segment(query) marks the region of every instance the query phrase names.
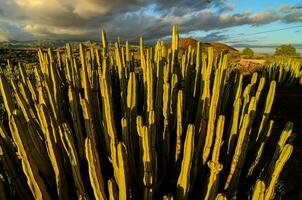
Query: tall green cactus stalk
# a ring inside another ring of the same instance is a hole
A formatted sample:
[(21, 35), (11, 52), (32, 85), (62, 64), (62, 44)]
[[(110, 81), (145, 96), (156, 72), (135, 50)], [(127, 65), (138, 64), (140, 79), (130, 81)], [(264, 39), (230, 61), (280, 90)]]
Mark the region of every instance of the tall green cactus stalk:
[(162, 110), (164, 119), (164, 125), (162, 136), (162, 140), (161, 138), (162, 143), (161, 148), (162, 146), (163, 162), (162, 160), (163, 165), (163, 169), (161, 169), (165, 172), (167, 172), (168, 168), (168, 162), (170, 159), (170, 151), (169, 153), (170, 147), (170, 142), (169, 123), (169, 110), (170, 94), (169, 96), (170, 90), (170, 85), (169, 83), (165, 83), (163, 87), (163, 106)]
[(248, 128), (250, 120), (250, 118), (249, 114), (245, 114), (243, 121), (243, 124), (240, 130), (235, 151), (233, 156), (229, 174), (226, 182), (224, 186), (224, 188), (225, 190), (232, 186), (232, 180), (234, 180), (236, 175), (236, 170), (238, 170), (238, 164), (241, 158), (240, 158), (243, 146), (246, 145), (246, 136), (248, 133)]
[[(29, 130), (29, 136), (32, 140), (34, 146), (37, 152), (37, 154), (42, 155), (47, 154), (47, 152), (44, 143), (42, 130), (40, 126), (36, 117), (35, 112), (26, 102), (26, 101), (20, 93), (16, 85), (13, 81), (11, 81), (11, 85), (14, 91), (14, 95), (16, 99), (17, 103), (24, 115), (25, 120), (27, 125), (27, 127)], [(40, 158), (45, 161), (46, 159)]]
[(195, 133), (195, 129), (194, 125), (190, 124), (187, 129), (186, 137), (184, 145), (183, 158), (181, 166), (181, 170), (177, 181), (177, 199), (186, 199), (188, 198), (188, 194), (190, 187), (190, 179), (191, 175), (190, 175), (194, 150), (194, 143), (195, 137), (194, 139)]
[(10, 127), (12, 135), (13, 138), (17, 146), (18, 152), (19, 156), (20, 154), (22, 167), (27, 179), (27, 183), (35, 199), (42, 200), (46, 199), (50, 199), (50, 197), (46, 189), (46, 187), (40, 175), (39, 174), (37, 166), (35, 163), (31, 162), (32, 158), (26, 139), (24, 134), (20, 132), (22, 130), (22, 126), (19, 118), (20, 114), (17, 109), (16, 111), (15, 109), (10, 117)]
[(261, 159), (265, 145), (266, 142), (269, 137), (270, 137), (272, 130), (274, 122), (275, 121), (271, 120), (266, 130), (265, 138), (261, 140), (261, 144), (260, 142), (258, 146), (257, 144), (257, 148), (258, 150), (256, 155), (255, 158), (250, 166), (248, 173), (248, 176), (251, 176), (253, 172), (253, 171), (256, 167)]
[(9, 90), (10, 90), (7, 82), (5, 77), (3, 73), (0, 73), (0, 85), (1, 95), (3, 99), (4, 105), (6, 109), (8, 116), (11, 116), (13, 111), (14, 111), (15, 107), (13, 101), (13, 99)]
[(0, 161), (2, 166), (8, 177), (16, 177), (12, 179), (10, 184), (15, 188), (19, 188), (16, 190), (17, 196), (20, 198), (29, 199), (33, 197), (29, 191), (29, 187), (28, 186), (23, 184), (22, 179), (22, 175), (18, 173), (18, 169), (16, 164), (17, 162), (17, 158), (13, 151), (12, 152), (13, 146), (12, 142), (9, 139), (8, 134), (5, 130), (3, 125), (0, 121)]
[(266, 184), (268, 185), (265, 191), (265, 200), (273, 199), (274, 190), (279, 176), (286, 162), (289, 158), (291, 155), (293, 150), (293, 146), (289, 144), (287, 144), (283, 147), (275, 166), (273, 172), (270, 177), (270, 181)]
[(151, 136), (146, 126), (144, 126), (142, 132), (142, 137), (143, 155), (143, 159), (142, 157), (143, 163), (143, 167), (144, 171), (143, 182), (146, 187), (151, 187), (153, 183), (153, 170), (152, 161), (151, 142)]
[(47, 147), (50, 160), (55, 174), (57, 189), (58, 194), (63, 196), (59, 196), (60, 199), (68, 198), (67, 184), (65, 175), (63, 171), (63, 163), (59, 148), (58, 147), (58, 142), (55, 141), (54, 134), (53, 132), (56, 131), (51, 118), (48, 114), (49, 112), (46, 107), (45, 105), (40, 105), (39, 114), (40, 112), (42, 129), (44, 133), (46, 141), (46, 147)]
[(152, 187), (154, 188), (154, 187), (158, 182), (157, 183), (158, 176), (157, 178), (158, 170), (158, 159), (156, 145), (157, 145), (156, 142), (157, 138), (156, 129), (155, 112), (153, 111), (149, 113), (149, 117), (148, 121), (149, 127), (148, 125), (148, 130), (150, 137), (150, 143), (151, 159), (152, 169), (153, 183)]
[(63, 133), (61, 135), (60, 133), (62, 143), (65, 150), (67, 154), (71, 165), (73, 177), (74, 177), (75, 184), (78, 189), (77, 191), (79, 199), (80, 198), (86, 199), (85, 188), (82, 179), (80, 169), (80, 164), (79, 160), (75, 146), (72, 135), (72, 131), (68, 124), (67, 123), (63, 123), (62, 125), (62, 129)]
[(265, 196), (265, 183), (263, 181), (259, 180), (257, 180), (253, 190), (252, 200), (264, 200)]
[(236, 136), (238, 131), (239, 118), (240, 114), (241, 100), (239, 97), (234, 103), (233, 108), (233, 110), (231, 122), (231, 126), (229, 134), (227, 150), (227, 157), (230, 157), (232, 152), (233, 152), (235, 141)]
[(118, 190), (116, 183), (114, 180), (115, 179), (111, 179), (109, 180), (108, 181), (108, 186), (109, 196), (109, 200), (118, 200), (119, 197)]
[(83, 149), (84, 143), (83, 128), (80, 122), (80, 115), (79, 106), (80, 102), (78, 94), (78, 90), (75, 79), (75, 73), (73, 65), (73, 61), (71, 59), (72, 54), (71, 53), (70, 44), (67, 44), (67, 50), (68, 58), (66, 58), (66, 77), (69, 82), (68, 89), (68, 99), (71, 111), (71, 112), (73, 127), (75, 131), (77, 141), (77, 145), (79, 149), (79, 155), (82, 159), (84, 156), (84, 151)]
[(266, 101), (265, 106), (265, 108), (262, 119), (260, 126), (258, 130), (258, 132), (256, 140), (258, 140), (261, 135), (264, 128), (267, 123), (268, 119), (268, 117), (270, 113), (273, 103), (275, 94), (276, 86), (276, 82), (274, 81), (273, 80), (270, 84), (270, 86)]
[(216, 127), (216, 137), (213, 149), (212, 155), (212, 159), (207, 163), (209, 168), (210, 168), (210, 175), (208, 179), (208, 182), (206, 192), (204, 199), (206, 200), (215, 198), (217, 194), (219, 179), (219, 173), (222, 169), (223, 167), (219, 162), (220, 148), (222, 143), (222, 139), (223, 131), (224, 127), (225, 117), (221, 115), (218, 119)]
[(287, 142), (287, 141), (291, 135), (293, 130), (293, 123), (288, 121), (284, 128), (281, 134), (274, 153), (270, 163), (268, 169), (267, 175), (270, 176), (273, 172), (274, 169), (277, 162), (277, 160), (280, 154)]
[(179, 90), (178, 94), (177, 109), (177, 121), (176, 138), (176, 143), (175, 158), (176, 163), (178, 159), (182, 148), (182, 143), (181, 139), (183, 130), (183, 95), (182, 90)]
[(100, 90), (102, 96), (102, 100), (104, 116), (104, 121), (108, 136), (109, 136), (107, 143), (107, 146), (112, 143), (115, 145), (117, 141), (117, 137), (116, 128), (114, 122), (113, 112), (112, 103), (112, 98), (110, 94), (110, 87), (111, 89), (106, 73), (108, 73), (108, 71), (106, 69), (106, 62), (104, 58), (103, 63), (103, 74), (99, 76)]
[(209, 156), (213, 141), (214, 130), (214, 126), (216, 119), (216, 111), (219, 100), (219, 96), (221, 92), (221, 88), (223, 83), (224, 85), (225, 72), (224, 65), (222, 65), (222, 67), (217, 69), (215, 75), (213, 89), (213, 93), (211, 99), (209, 114), (209, 117), (207, 129), (207, 133), (203, 150), (203, 154), (202, 159), (203, 164), (205, 164)]
[(129, 181), (128, 174), (129, 170), (128, 166), (127, 153), (125, 146), (123, 143), (119, 143), (117, 146), (117, 152), (118, 170), (118, 178), (117, 182), (119, 190), (119, 198), (120, 200), (124, 200), (128, 199), (130, 190), (129, 188), (129, 184), (128, 179)]
[(126, 116), (127, 116), (126, 120), (127, 126), (127, 134), (125, 137), (124, 141), (126, 145), (130, 158), (129, 158), (132, 163), (132, 167), (135, 167), (134, 161), (135, 149), (137, 147), (137, 143), (136, 142), (138, 138), (136, 134), (136, 126), (137, 106), (137, 83), (136, 76), (134, 72), (131, 72), (129, 77), (127, 89), (127, 111)]
[(174, 25), (172, 29), (172, 45), (171, 49), (172, 51), (172, 55), (171, 70), (172, 74), (176, 72), (177, 73), (176, 69), (175, 68), (175, 64), (177, 64), (178, 58), (179, 41), (178, 29), (177, 26)]
[(85, 141), (85, 152), (86, 158), (88, 162), (89, 175), (91, 182), (92, 187), (94, 192), (94, 196), (96, 200), (106, 200), (107, 198), (105, 193), (103, 177), (101, 173), (101, 168), (98, 154), (93, 140), (89, 138), (86, 138)]

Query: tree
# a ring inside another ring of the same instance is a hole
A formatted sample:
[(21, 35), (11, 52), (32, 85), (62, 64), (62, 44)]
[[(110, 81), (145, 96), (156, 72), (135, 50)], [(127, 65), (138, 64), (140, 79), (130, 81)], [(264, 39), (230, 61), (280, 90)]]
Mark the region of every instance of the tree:
[(289, 44), (290, 45), (282, 45), (276, 48), (275, 53), (276, 56), (297, 56), (296, 48), (293, 46)]
[(243, 54), (245, 58), (251, 58), (255, 55), (254, 54), (253, 50), (249, 48), (245, 48), (244, 50), (243, 48), (242, 54)]

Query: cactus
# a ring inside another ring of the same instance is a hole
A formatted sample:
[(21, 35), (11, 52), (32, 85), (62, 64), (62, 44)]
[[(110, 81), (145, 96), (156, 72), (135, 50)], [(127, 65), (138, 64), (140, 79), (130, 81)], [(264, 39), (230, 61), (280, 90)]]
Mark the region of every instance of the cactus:
[(163, 200), (174, 200), (174, 199), (173, 195), (169, 194), (171, 195), (165, 195), (163, 198)]
[(261, 72), (261, 75), (267, 79), (271, 80), (275, 80), (278, 84), (287, 87), (293, 87), (296, 85), (301, 84), (302, 77), (301, 60), (294, 58), (280, 57), (275, 58), (272, 62), (265, 64)]
[[(111, 45), (107, 40), (103, 31), (101, 49), (81, 44), (76, 49), (70, 44), (66, 44), (65, 51), (38, 50), (38, 65), (34, 67), (32, 79), (22, 64), (18, 64), (17, 76), (11, 76), (8, 81), (1, 69), (0, 76), (0, 93), (8, 120), (0, 123), (0, 158), (1, 172), (4, 178), (0, 180), (0, 194), (2, 198), (13, 199), (129, 199), (214, 199), (221, 200), (241, 198), (244, 194), (253, 199), (266, 199), (273, 198), (278, 176), (294, 148), (287, 142), (293, 130), (293, 123), (288, 123), (282, 132), (274, 154), (270, 155), (264, 150), (272, 132), (274, 124), (270, 117), (278, 84), (295, 85), (302, 73), (296, 61), (282, 61), (281, 67), (272, 66), (249, 76), (241, 75), (227, 63), (228, 57), (225, 53), (217, 54), (212, 47), (204, 53), (199, 42), (196, 49), (190, 46), (185, 51), (179, 50), (179, 38), (177, 27), (173, 26), (171, 48), (165, 46), (163, 41), (158, 41), (153, 49), (145, 47), (141, 36), (138, 57), (128, 42), (124, 45), (119, 41)], [(9, 62), (6, 71), (13, 72), (14, 66)], [(293, 65), (287, 68), (284, 63)]]
[(108, 186), (109, 196), (109, 200), (118, 200), (118, 191), (117, 186), (114, 180), (113, 179), (109, 179), (111, 180), (108, 180)]
[(183, 123), (182, 119), (183, 113), (182, 115), (183, 109), (183, 94), (181, 90), (178, 93), (177, 110), (177, 120), (176, 143), (175, 160), (176, 161), (178, 160), (180, 152), (182, 147), (181, 140), (183, 128)]
[(8, 116), (11, 116), (13, 111), (15, 107), (14, 106), (14, 102), (11, 95), (9, 87), (3, 73), (0, 73), (0, 85), (1, 95), (3, 99), (4, 105), (6, 109)]
[(44, 183), (38, 172), (38, 169), (36, 163), (32, 162), (32, 156), (28, 148), (30, 147), (26, 145), (26, 140), (24, 137), (24, 133), (19, 132), (23, 130), (22, 127), (19, 117), (20, 113), (16, 110), (14, 110), (11, 116), (10, 127), (13, 138), (18, 149), (18, 154), (19, 154), (21, 158), (22, 168), (27, 179), (27, 182), (34, 197), (36, 199), (42, 200), (43, 199), (50, 199), (50, 197), (47, 191)]
[[(86, 158), (88, 162), (89, 171), (89, 175), (93, 189), (95, 198), (99, 200), (106, 200), (106, 194), (105, 194), (103, 178), (101, 173), (101, 169), (99, 159), (99, 157), (93, 140), (89, 138), (86, 138), (85, 142), (85, 146), (86, 152), (85, 150), (86, 156)], [(80, 175), (79, 178), (81, 177)]]
[(238, 138), (236, 147), (232, 160), (229, 174), (226, 182), (224, 188), (225, 190), (231, 187), (232, 182), (235, 178), (234, 176), (238, 175), (235, 173), (239, 168), (238, 169), (238, 164), (241, 158), (240, 158), (244, 145), (246, 145), (246, 140), (248, 132), (248, 129), (250, 121), (250, 116), (247, 114), (246, 113), (243, 120), (243, 124), (240, 130)]
[(262, 129), (264, 128), (268, 120), (268, 116), (271, 110), (271, 109), (273, 102), (275, 94), (276, 86), (276, 82), (274, 81), (273, 80), (270, 84), (270, 86), (266, 101), (265, 106), (265, 108), (262, 119), (260, 126), (258, 130), (258, 132), (256, 140), (258, 140), (261, 134)]
[(269, 164), (267, 175), (269, 176), (272, 173), (275, 166), (277, 162), (276, 162), (287, 141), (291, 134), (293, 130), (293, 124), (292, 122), (288, 122), (285, 126), (281, 134), (276, 148), (270, 163)]
[(153, 175), (152, 162), (151, 143), (151, 139), (150, 134), (146, 126), (143, 127), (141, 138), (142, 137), (143, 156), (142, 158), (143, 162), (143, 169), (144, 171), (143, 182), (145, 186), (150, 187), (153, 183)]
[(250, 166), (248, 173), (248, 176), (251, 176), (253, 172), (253, 171), (256, 167), (261, 159), (265, 145), (265, 144), (267, 140), (270, 136), (272, 131), (273, 123), (275, 123), (271, 120), (268, 127), (266, 131), (265, 137), (257, 147), (258, 150), (255, 158)]
[(220, 193), (216, 196), (215, 200), (227, 200), (227, 199), (226, 195), (225, 195), (221, 193)]
[[(22, 174), (17, 174), (18, 170), (17, 165), (16, 167), (17, 159), (13, 152), (8, 151), (12, 149), (12, 142), (8, 141), (5, 135), (7, 135), (6, 131), (2, 128), (4, 128), (2, 124), (0, 122), (0, 131), (1, 135), (0, 142), (0, 161), (3, 168), (9, 177), (15, 177), (11, 179), (11, 184), (14, 188), (18, 188), (18, 190), (16, 190), (17, 196), (20, 198), (28, 199), (32, 198), (32, 196), (27, 185), (24, 185), (22, 181)], [(9, 148), (5, 147), (9, 145)]]
[(270, 181), (266, 184), (268, 185), (265, 191), (265, 200), (272, 199), (273, 197), (275, 186), (278, 179), (279, 175), (283, 168), (286, 162), (289, 158), (291, 155), (293, 150), (293, 146), (289, 144), (286, 144), (283, 148), (278, 159), (274, 168), (273, 172), (270, 177)]
[(259, 180), (257, 180), (253, 190), (252, 200), (264, 200), (265, 196), (265, 183), (263, 181)]
[(186, 139), (184, 145), (184, 151), (183, 155), (184, 155), (181, 166), (181, 170), (177, 181), (177, 198), (180, 199), (187, 199), (189, 188), (190, 190), (190, 174), (194, 149), (194, 138), (195, 128), (192, 124), (188, 126), (188, 127), (186, 135)]
[(223, 167), (219, 162), (220, 147), (221, 147), (223, 131), (224, 125), (225, 117), (221, 115), (218, 119), (216, 129), (216, 137), (214, 146), (212, 154), (212, 159), (207, 163), (209, 168), (210, 168), (210, 175), (208, 181), (206, 192), (204, 199), (213, 199), (217, 196), (216, 195), (218, 189), (219, 175), (218, 175), (220, 171), (221, 171)]
[(72, 133), (71, 129), (67, 123), (63, 123), (62, 128), (63, 133), (61, 134), (60, 134), (62, 138), (61, 138), (63, 145), (64, 148), (67, 154), (71, 164), (72, 172), (74, 178), (75, 184), (77, 188), (77, 191), (79, 198), (85, 198), (86, 194), (85, 193), (84, 185), (80, 174), (80, 166), (79, 159), (77, 155), (77, 150), (76, 152), (75, 146), (72, 135)]
[(239, 97), (234, 103), (233, 108), (234, 106), (232, 117), (231, 126), (229, 134), (228, 141), (227, 154), (229, 158), (232, 151), (234, 145), (236, 134), (237, 136), (238, 128), (239, 118), (240, 112), (241, 100)]
[(124, 144), (120, 143), (117, 146), (117, 151), (118, 169), (118, 179), (119, 195), (119, 199), (124, 200), (125, 200), (128, 198), (129, 194), (129, 184), (128, 182), (129, 178), (127, 178), (128, 174), (128, 170), (127, 152)]

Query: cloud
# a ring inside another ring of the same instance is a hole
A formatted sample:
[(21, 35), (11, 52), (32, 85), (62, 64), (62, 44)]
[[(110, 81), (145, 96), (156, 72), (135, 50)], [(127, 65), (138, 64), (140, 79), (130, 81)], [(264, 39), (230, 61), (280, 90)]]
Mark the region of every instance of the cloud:
[(218, 13), (227, 12), (227, 11), (231, 11), (235, 10), (235, 6), (227, 4), (222, 4), (224, 5), (220, 6), (219, 10), (218, 8)]
[(139, 36), (143, 35), (146, 40), (153, 40), (159, 38), (164, 38), (170, 34), (172, 24), (178, 24), (180, 28), (181, 33), (188, 34), (195, 31), (215, 31), (205, 37), (212, 39), (218, 39), (223, 37), (217, 30), (244, 25), (259, 26), (278, 21), (285, 23), (302, 22), (302, 10), (300, 5), (283, 5), (280, 9), (253, 13), (251, 11), (235, 12), (234, 7), (226, 0), (129, 0), (63, 0), (1, 0), (0, 5), (0, 28), (5, 29), (12, 37), (8, 39), (25, 40), (29, 38), (51, 38), (55, 39), (72, 38), (85, 38), (98, 39), (100, 29), (104, 29), (108, 32), (108, 36), (112, 38), (120, 37), (131, 41), (138, 41)]
[(80, 36), (89, 34), (92, 33), (87, 30), (84, 30), (68, 28), (67, 29), (63, 28), (53, 27), (40, 25), (32, 24), (26, 24), (28, 25), (24, 26), (23, 30), (37, 36), (45, 36), (54, 35), (52, 36), (58, 35), (65, 36), (63, 35), (70, 36)]
[(4, 42), (9, 41), (10, 37), (9, 39), (9, 33), (6, 31), (0, 28), (0, 42)]
[(201, 38), (202, 41), (205, 41), (210, 42), (215, 41), (215, 42), (224, 40), (228, 39), (228, 36), (226, 35), (221, 31), (216, 31), (211, 33), (210, 33)]
[(302, 8), (294, 12), (290, 13), (287, 15), (282, 19), (280, 20), (286, 23), (300, 22), (301, 24), (302, 20)]
[(280, 6), (280, 11), (285, 12), (290, 12), (294, 10), (298, 10), (302, 9), (302, 4), (292, 5), (284, 4)]
[(89, 0), (87, 1), (83, 0), (79, 0), (75, 5), (74, 9), (74, 13), (77, 14), (82, 17), (86, 18), (90, 19), (89, 18), (101, 15), (104, 15), (108, 13), (111, 9), (110, 5), (109, 5), (104, 2), (103, 2), (100, 4), (97, 3), (97, 2)]
[(212, 8), (217, 8), (221, 10), (227, 7), (226, 0), (197, 0), (199, 1), (193, 0), (156, 0), (155, 3), (156, 7), (156, 11), (164, 15), (181, 16), (186, 14), (187, 13), (195, 12), (203, 9)]
[(280, 7), (280, 11), (281, 11), (287, 14), (280, 20), (283, 21), (284, 23), (301, 22), (302, 22), (302, 4), (294, 5), (291, 6), (286, 4)]

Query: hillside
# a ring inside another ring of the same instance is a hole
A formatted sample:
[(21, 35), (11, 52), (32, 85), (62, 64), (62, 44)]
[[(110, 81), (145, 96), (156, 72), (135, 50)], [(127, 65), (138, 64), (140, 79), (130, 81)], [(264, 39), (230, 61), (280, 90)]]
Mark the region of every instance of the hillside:
[(34, 40), (32, 41), (14, 41), (0, 42), (0, 49), (27, 49), (46, 48), (63, 48), (67, 42), (70, 43), (75, 46), (79, 45), (79, 44), (81, 41), (84, 45), (89, 46), (92, 44), (94, 46), (100, 45), (98, 43), (98, 42), (87, 40), (82, 41), (68, 40)]
[[(212, 47), (213, 47), (214, 50), (220, 52), (224, 51), (231, 52), (238, 52), (238, 50), (232, 47), (222, 43), (214, 42), (202, 42), (201, 45), (203, 50), (205, 51), (207, 48)], [(186, 49), (191, 45), (192, 48), (196, 48), (198, 40), (191, 38), (184, 38), (179, 40), (179, 47), (181, 50), (185, 50)], [(170, 47), (171, 45), (172, 44), (167, 44), (167, 47)]]

